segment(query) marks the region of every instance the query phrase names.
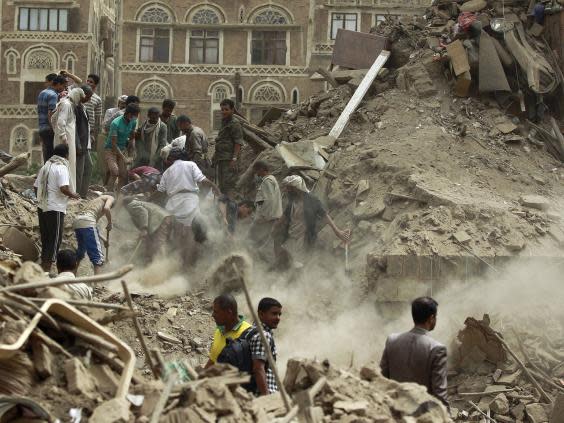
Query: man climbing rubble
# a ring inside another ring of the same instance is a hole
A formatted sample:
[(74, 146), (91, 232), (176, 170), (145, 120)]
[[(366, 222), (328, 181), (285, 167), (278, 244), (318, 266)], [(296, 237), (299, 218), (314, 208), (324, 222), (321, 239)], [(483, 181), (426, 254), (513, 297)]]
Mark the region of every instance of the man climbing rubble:
[[(276, 258), (279, 266), (288, 266), (291, 257), (286, 243), (293, 242), (299, 242), (303, 245), (295, 245), (296, 249), (292, 248), (292, 251), (300, 250), (302, 246), (306, 253), (311, 252), (316, 243), (318, 233), (324, 223), (329, 224), (336, 236), (342, 241), (346, 243), (350, 241), (350, 231), (339, 229), (327, 212), (318, 198), (310, 193), (302, 177), (295, 175), (289, 175), (282, 182), (283, 189), (288, 193), (288, 204), (281, 218), (276, 223), (273, 234)], [(303, 238), (303, 243), (299, 240)]]
[(214, 299), (212, 316), (217, 326), (214, 335), (208, 361), (204, 368), (210, 367), (218, 362), (228, 362), (225, 357), (221, 357), (227, 344), (227, 340), (237, 340), (247, 329), (251, 328), (251, 324), (244, 320), (243, 316), (238, 314), (238, 304), (234, 297), (230, 294), (222, 294)]
[[(79, 264), (76, 253), (68, 249), (58, 251), (56, 262), (56, 265), (58, 273), (56, 279), (75, 279)], [(93, 292), (91, 287), (84, 283), (76, 283), (72, 284), (64, 285), (60, 287), (76, 298), (83, 299), (90, 301), (93, 299)]]
[(383, 376), (399, 382), (413, 382), (425, 386), (428, 392), (448, 406), (447, 387), (447, 352), (446, 347), (429, 336), (428, 333), (434, 329), (436, 325), (438, 303), (430, 297), (419, 297), (412, 302), (412, 316), (415, 326), (411, 331), (400, 334), (393, 334), (388, 337), (380, 364)]
[(87, 254), (94, 268), (94, 273), (99, 275), (106, 259), (102, 249), (102, 240), (107, 248), (109, 240), (101, 238), (97, 225), (98, 221), (105, 215), (107, 222), (106, 231), (108, 235), (112, 228), (112, 216), (111, 209), (115, 203), (114, 196), (105, 194), (98, 197), (88, 202), (80, 214), (76, 216), (73, 222), (73, 227), (77, 242), (77, 258), (79, 263)]
[[(250, 349), (252, 361), (252, 373), (253, 379), (256, 385), (256, 393), (260, 395), (268, 395), (279, 391), (273, 369), (268, 365), (267, 355), (258, 332), (257, 323), (255, 321), (249, 337)], [(273, 298), (266, 297), (260, 300), (258, 307), (258, 316), (262, 325), (264, 334), (270, 347), (273, 358), (276, 362), (277, 352), (273, 332), (279, 325), (282, 313), (282, 306), (280, 302)]]

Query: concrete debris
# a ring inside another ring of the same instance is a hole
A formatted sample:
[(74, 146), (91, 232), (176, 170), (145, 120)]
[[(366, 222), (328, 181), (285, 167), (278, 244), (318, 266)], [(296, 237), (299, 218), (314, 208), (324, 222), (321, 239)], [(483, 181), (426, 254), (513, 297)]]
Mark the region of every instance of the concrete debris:
[(548, 210), (551, 206), (551, 202), (545, 197), (538, 195), (524, 195), (520, 197), (520, 202), (523, 206), (544, 211)]
[(92, 423), (126, 423), (130, 421), (130, 414), (129, 412), (130, 404), (126, 399), (120, 398), (115, 398), (105, 402), (95, 408), (93, 413), (89, 420)]

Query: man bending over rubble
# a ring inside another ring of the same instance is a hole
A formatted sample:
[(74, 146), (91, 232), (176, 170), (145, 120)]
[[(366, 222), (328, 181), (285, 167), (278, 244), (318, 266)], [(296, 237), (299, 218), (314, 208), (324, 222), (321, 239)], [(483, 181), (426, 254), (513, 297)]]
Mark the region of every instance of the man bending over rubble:
[(430, 297), (422, 297), (414, 300), (412, 304), (412, 315), (415, 326), (411, 331), (400, 334), (393, 334), (388, 337), (380, 364), (383, 376), (399, 382), (413, 382), (425, 386), (428, 392), (448, 406), (447, 389), (447, 348), (427, 334), (436, 327), (437, 309), (438, 303)]
[(238, 314), (238, 306), (234, 297), (230, 294), (223, 294), (215, 298), (213, 305), (213, 311), (212, 316), (216, 323), (217, 327), (214, 334), (213, 341), (210, 351), (209, 359), (205, 367), (205, 369), (215, 364), (226, 346), (228, 339), (235, 340), (239, 338), (245, 331), (252, 326), (244, 320), (243, 316)]
[[(273, 369), (268, 365), (267, 354), (261, 340), (257, 327), (257, 322), (255, 322), (251, 334), (250, 341), (250, 347), (252, 362), (252, 372), (256, 384), (257, 394), (262, 395), (268, 395), (279, 391)], [(282, 305), (276, 299), (265, 297), (259, 302), (258, 309), (258, 316), (262, 325), (265, 336), (270, 346), (271, 352), (274, 359), (276, 361), (277, 352), (273, 334), (273, 330), (278, 327), (282, 313)]]
[(99, 275), (105, 260), (101, 239), (107, 247), (108, 240), (101, 238), (97, 225), (97, 223), (104, 215), (107, 220), (107, 234), (112, 230), (112, 218), (111, 209), (114, 204), (114, 197), (111, 195), (100, 195), (100, 196), (88, 202), (83, 210), (73, 221), (73, 227), (77, 241), (77, 258), (79, 263), (87, 254), (94, 268), (94, 273)]

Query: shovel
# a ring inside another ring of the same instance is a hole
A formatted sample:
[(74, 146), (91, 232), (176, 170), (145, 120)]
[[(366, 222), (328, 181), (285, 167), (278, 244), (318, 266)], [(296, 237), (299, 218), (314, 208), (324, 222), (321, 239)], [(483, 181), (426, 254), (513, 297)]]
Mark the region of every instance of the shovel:
[(110, 231), (107, 227), (106, 229), (106, 262), (109, 263), (110, 259), (109, 253), (110, 241)]
[(349, 239), (345, 244), (345, 272), (346, 276), (350, 276), (352, 272), (351, 272), (349, 260), (349, 249), (351, 232), (350, 230), (348, 231), (349, 235)]

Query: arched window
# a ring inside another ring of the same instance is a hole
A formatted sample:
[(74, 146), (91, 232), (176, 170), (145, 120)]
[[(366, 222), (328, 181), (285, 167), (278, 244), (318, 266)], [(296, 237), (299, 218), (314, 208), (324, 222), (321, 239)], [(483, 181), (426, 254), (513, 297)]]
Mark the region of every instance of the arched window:
[(284, 95), (281, 89), (277, 86), (269, 83), (265, 83), (256, 88), (253, 93), (252, 100), (253, 103), (284, 103)]
[(276, 7), (269, 6), (259, 10), (258, 13), (255, 13), (251, 23), (257, 24), (280, 25), (284, 25), (289, 23), (290, 19), (286, 12), (281, 9)]
[(299, 102), (299, 92), (298, 88), (294, 88), (292, 91), (292, 104), (297, 105)]
[(51, 70), (55, 69), (55, 58), (53, 54), (49, 51), (42, 49), (36, 49), (27, 53), (26, 57), (25, 66), (26, 69)]
[(28, 128), (24, 126), (18, 126), (13, 129), (11, 138), (10, 147), (10, 153), (15, 155), (18, 154), (29, 152), (31, 147), (30, 142), (30, 137)]
[(197, 10), (192, 16), (191, 23), (196, 24), (209, 25), (218, 24), (224, 21), (219, 15), (215, 9), (207, 7)]
[[(170, 28), (158, 28), (160, 27), (151, 28), (144, 27), (140, 29), (139, 40), (139, 61), (144, 62), (169, 63), (170, 59), (170, 45), (171, 33)], [(163, 7), (154, 5), (146, 8), (139, 16), (138, 20), (142, 22), (147, 22), (157, 24), (164, 24), (171, 23), (173, 20), (171, 13)]]
[(173, 20), (169, 12), (163, 8), (158, 6), (151, 6), (146, 8), (140, 16), (139, 19), (141, 22), (162, 23), (169, 23)]
[(12, 49), (10, 49), (6, 51), (4, 55), (6, 59), (6, 70), (7, 74), (12, 75), (17, 73), (17, 61), (19, 57), (19, 53)]
[(216, 82), (209, 87), (208, 93), (211, 97), (211, 127), (214, 132), (218, 131), (221, 127), (222, 116), (221, 111), (220, 103), (225, 99), (232, 97), (234, 92), (233, 88), (228, 82)]
[(76, 55), (71, 52), (67, 52), (63, 57), (63, 64), (65, 68), (65, 69), (74, 74), (75, 74), (75, 67), (77, 59)]
[(152, 103), (161, 103), (164, 99), (172, 97), (167, 86), (159, 81), (153, 81), (147, 83), (143, 85), (139, 93), (141, 101)]

